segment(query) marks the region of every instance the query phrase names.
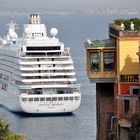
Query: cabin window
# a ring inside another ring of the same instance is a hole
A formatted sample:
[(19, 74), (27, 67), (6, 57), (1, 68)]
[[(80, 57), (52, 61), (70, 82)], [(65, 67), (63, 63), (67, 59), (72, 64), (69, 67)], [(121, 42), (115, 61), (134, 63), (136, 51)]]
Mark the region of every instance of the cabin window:
[(39, 98), (34, 98), (34, 101), (39, 101)]
[(114, 59), (115, 61), (114, 53), (115, 52), (104, 52), (104, 71), (114, 71), (114, 66), (115, 62)]
[(42, 94), (43, 92), (44, 91), (40, 88), (38, 88), (35, 90), (35, 94)]
[(52, 97), (52, 101), (57, 101), (57, 97)]
[(23, 93), (27, 93), (27, 89), (20, 89), (20, 92)]
[(22, 98), (22, 101), (27, 101), (27, 98)]
[(51, 98), (46, 98), (46, 101), (51, 101)]
[(77, 96), (76, 98), (75, 96), (75, 100), (79, 100), (81, 98)]
[(98, 52), (95, 52), (91, 53), (91, 70), (97, 72), (100, 70), (99, 65), (99, 53)]
[(64, 99), (62, 97), (58, 97), (58, 100), (61, 101)]
[(57, 90), (57, 94), (64, 94), (64, 91), (62, 90)]
[(33, 98), (30, 98), (27, 100), (32, 101), (33, 101)]
[(73, 100), (73, 97), (70, 97), (70, 100)]
[(41, 96), (40, 101), (45, 101), (45, 99), (46, 98), (42, 97)]
[(124, 100), (124, 113), (128, 113), (130, 109), (130, 105), (129, 100)]
[(64, 97), (65, 102), (67, 99), (68, 101), (68, 97)]

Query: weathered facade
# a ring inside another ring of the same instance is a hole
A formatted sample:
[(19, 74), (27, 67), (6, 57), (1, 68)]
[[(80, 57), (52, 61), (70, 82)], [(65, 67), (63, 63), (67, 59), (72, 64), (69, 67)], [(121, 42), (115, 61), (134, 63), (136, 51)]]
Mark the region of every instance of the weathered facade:
[(109, 39), (105, 40), (96, 40), (91, 42), (87, 41), (85, 45), (87, 53), (87, 74), (91, 82), (96, 83), (96, 88), (97, 110), (97, 140), (106, 140), (110, 138), (114, 137), (118, 140), (124, 140), (124, 135), (126, 140), (129, 140), (129, 135), (128, 131), (131, 126), (130, 119), (130, 114), (135, 112), (139, 109), (140, 105), (139, 82), (139, 56), (135, 53), (139, 52), (140, 40), (140, 31), (136, 30), (122, 30), (120, 26), (113, 24), (109, 24)]

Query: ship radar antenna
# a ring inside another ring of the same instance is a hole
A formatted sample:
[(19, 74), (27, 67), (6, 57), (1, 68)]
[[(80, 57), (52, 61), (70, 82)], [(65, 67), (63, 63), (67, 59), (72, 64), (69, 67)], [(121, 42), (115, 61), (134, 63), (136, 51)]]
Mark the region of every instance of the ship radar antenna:
[(54, 38), (56, 37), (58, 33), (58, 29), (56, 28), (52, 28), (50, 31), (51, 36)]

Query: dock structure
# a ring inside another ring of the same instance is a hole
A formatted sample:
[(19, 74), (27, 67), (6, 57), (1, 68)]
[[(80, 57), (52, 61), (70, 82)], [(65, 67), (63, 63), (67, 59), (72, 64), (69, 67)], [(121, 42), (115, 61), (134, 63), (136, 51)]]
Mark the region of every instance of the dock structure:
[(130, 29), (125, 29), (123, 24), (123, 26), (119, 24), (111, 23), (109, 26), (109, 38), (102, 40), (96, 40), (90, 41), (89, 38), (84, 45), (86, 49), (87, 67), (87, 74), (89, 79), (91, 83), (96, 83), (96, 100), (97, 104), (96, 108), (97, 112), (97, 140), (129, 140), (130, 138), (129, 130), (131, 127), (131, 122), (130, 120), (131, 114), (136, 113), (140, 108), (140, 88), (139, 77), (140, 69), (139, 71), (140, 65), (139, 61), (140, 59), (140, 30), (134, 29), (134, 24), (132, 29), (130, 24)]

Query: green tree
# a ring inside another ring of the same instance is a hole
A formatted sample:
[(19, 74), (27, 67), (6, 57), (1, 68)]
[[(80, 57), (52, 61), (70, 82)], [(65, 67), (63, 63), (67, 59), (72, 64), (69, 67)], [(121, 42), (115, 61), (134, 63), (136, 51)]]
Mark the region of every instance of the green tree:
[(136, 18), (134, 18), (133, 20), (132, 18), (133, 24), (134, 22), (135, 28), (136, 30), (140, 30), (140, 19)]
[(27, 140), (25, 136), (21, 134), (16, 134), (10, 130), (12, 129), (9, 128), (11, 125), (12, 124), (1, 119), (0, 120), (0, 140)]
[(121, 25), (121, 23), (124, 23), (125, 19), (115, 19), (114, 22), (116, 25)]

